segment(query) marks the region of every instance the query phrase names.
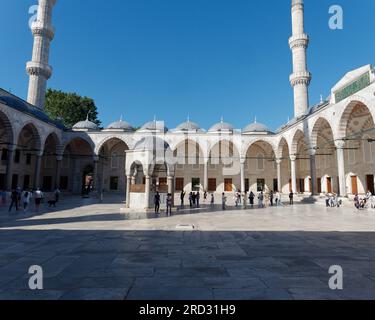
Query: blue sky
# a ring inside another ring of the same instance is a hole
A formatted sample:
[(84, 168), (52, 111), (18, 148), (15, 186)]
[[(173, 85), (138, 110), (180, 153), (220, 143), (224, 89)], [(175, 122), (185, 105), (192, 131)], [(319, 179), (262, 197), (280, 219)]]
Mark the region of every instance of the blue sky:
[[(222, 117), (240, 129), (256, 118), (274, 130), (293, 116), (293, 95), (288, 79), (292, 70), (291, 55), (287, 42), (291, 33), (290, 0), (251, 1), (243, 0), (58, 0), (54, 12), (53, 23), (56, 29), (56, 36), (51, 48), (50, 64), (54, 67), (54, 74), (48, 84), (51, 88), (74, 92), (94, 98), (98, 107), (100, 118), (105, 126), (121, 116), (136, 127), (156, 117), (165, 120), (170, 129), (186, 119), (189, 113), (191, 119), (207, 129)], [(311, 40), (308, 56), (308, 63), (313, 79), (310, 89), (310, 104), (318, 103), (320, 94), (328, 96), (330, 88), (348, 71), (369, 63), (375, 64), (375, 43), (373, 33), (375, 0), (305, 0), (305, 26)], [(26, 99), (28, 80), (25, 70), (25, 62), (30, 60), (33, 40), (28, 27), (28, 8), (38, 0), (1, 0), (2, 16), (0, 20), (1, 45), (0, 56), (0, 87)], [(331, 4), (340, 4), (344, 10), (344, 30), (335, 31), (328, 29), (328, 10)]]

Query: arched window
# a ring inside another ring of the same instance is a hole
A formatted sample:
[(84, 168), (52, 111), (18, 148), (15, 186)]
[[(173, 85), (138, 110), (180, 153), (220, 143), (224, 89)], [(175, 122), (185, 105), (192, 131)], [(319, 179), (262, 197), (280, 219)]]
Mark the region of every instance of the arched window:
[(258, 170), (264, 170), (265, 164), (264, 162), (265, 158), (264, 160), (264, 155), (260, 154), (258, 154), (257, 157), (257, 166)]
[(119, 168), (119, 157), (117, 152), (113, 152), (111, 156), (111, 167), (112, 169), (116, 169)]

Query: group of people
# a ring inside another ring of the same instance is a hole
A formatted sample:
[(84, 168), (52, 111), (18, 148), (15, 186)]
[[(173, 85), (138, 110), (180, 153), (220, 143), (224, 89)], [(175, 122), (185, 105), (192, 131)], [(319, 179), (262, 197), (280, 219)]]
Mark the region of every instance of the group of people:
[(356, 194), (354, 199), (355, 207), (359, 210), (369, 208), (375, 208), (375, 204), (373, 198), (373, 196), (370, 190), (368, 190), (368, 191), (365, 196), (366, 197), (360, 198), (358, 194)]
[[(173, 198), (171, 193), (168, 193), (165, 202), (166, 200), (166, 212), (167, 216), (171, 216), (172, 214)], [(160, 192), (156, 192), (155, 196), (154, 196), (155, 214), (158, 216), (160, 213), (161, 197), (159, 193)]]
[[(39, 212), (40, 206), (46, 196), (44, 194), (39, 187), (32, 191), (30, 190), (23, 190), (19, 187), (17, 187), (11, 191), (10, 196), (10, 204), (8, 210), (10, 214), (15, 207), (16, 213), (22, 210), (26, 212), (29, 208), (33, 198), (34, 200), (34, 207), (36, 212)], [(53, 194), (55, 199), (48, 202), (54, 205), (59, 201), (60, 194), (60, 190), (56, 189)], [(7, 198), (7, 192), (3, 190), (0, 192), (1, 198), (1, 202), (2, 206), (6, 206)]]
[(342, 204), (342, 201), (340, 200), (339, 199), (337, 194), (333, 193), (327, 193), (326, 196), (326, 207), (332, 207), (330, 208), (337, 207), (339, 208)]

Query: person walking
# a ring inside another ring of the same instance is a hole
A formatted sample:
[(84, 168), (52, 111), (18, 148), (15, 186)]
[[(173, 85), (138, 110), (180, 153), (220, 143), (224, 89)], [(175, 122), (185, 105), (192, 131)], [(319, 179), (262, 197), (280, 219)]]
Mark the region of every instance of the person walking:
[(161, 201), (159, 192), (156, 192), (155, 196), (154, 197), (155, 213), (157, 215), (159, 214), (160, 208), (160, 201)]
[(5, 190), (2, 190), (0, 194), (1, 198), (0, 196), (1, 205), (4, 206), (6, 205), (6, 196), (7, 194)]
[(206, 189), (204, 192), (204, 201), (206, 204), (207, 196), (208, 195)]
[(254, 202), (255, 194), (251, 191), (249, 195), (249, 199), (250, 207), (253, 208), (254, 206)]
[(189, 200), (190, 208), (192, 208), (193, 204), (193, 194), (191, 191), (189, 194)]
[(185, 207), (184, 206), (184, 200), (186, 193), (183, 189), (180, 194), (181, 208)]
[(8, 212), (10, 213), (14, 205), (16, 207), (16, 211), (18, 211), (18, 194), (16, 190), (14, 188), (11, 193), (11, 201)]
[(213, 192), (211, 195), (210, 205), (212, 209), (214, 206), (215, 201)]
[(168, 193), (166, 199), (166, 212), (167, 216), (171, 216), (172, 214), (172, 197), (171, 193)]
[(269, 196), (270, 204), (272, 208), (274, 205), (274, 194), (272, 190), (271, 189)]
[(290, 205), (294, 205), (294, 193), (291, 191), (289, 195)]
[(38, 187), (35, 192), (34, 194), (35, 208), (36, 212), (39, 212), (40, 205), (44, 196), (42, 192), (39, 187)]
[(17, 195), (17, 205), (18, 209), (16, 210), (21, 210), (21, 203), (22, 191), (20, 187), (18, 185), (16, 189)]
[(24, 191), (23, 195), (22, 195), (23, 211), (26, 212), (28, 208), (30, 201), (31, 196), (31, 192), (27, 191)]
[(60, 193), (61, 193), (59, 189), (57, 187), (54, 192), (55, 199), (55, 203), (58, 203), (60, 198)]
[(196, 197), (196, 205), (198, 209), (200, 206), (200, 192), (197, 192)]
[(264, 208), (263, 199), (264, 201), (264, 196), (263, 191), (260, 191), (258, 195), (258, 207), (260, 208)]
[(224, 191), (222, 194), (222, 210), (226, 210), (226, 206), (227, 196), (226, 198)]

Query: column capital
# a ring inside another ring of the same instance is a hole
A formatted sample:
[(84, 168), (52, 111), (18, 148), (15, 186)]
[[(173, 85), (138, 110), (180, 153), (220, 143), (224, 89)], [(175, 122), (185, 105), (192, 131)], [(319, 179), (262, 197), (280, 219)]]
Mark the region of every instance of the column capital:
[(345, 140), (335, 140), (335, 145), (337, 149), (343, 149), (345, 146), (345, 142), (346, 144)]
[(295, 160), (296, 162), (297, 156), (297, 155), (290, 155), (290, 160), (294, 162)]
[(277, 165), (280, 165), (282, 163), (282, 159), (280, 158), (276, 158), (275, 161)]
[(62, 161), (63, 159), (63, 155), (58, 154), (57, 156), (56, 154), (56, 160), (58, 161)]
[(94, 155), (93, 158), (94, 163), (95, 162), (99, 162), (99, 156), (98, 155)]

